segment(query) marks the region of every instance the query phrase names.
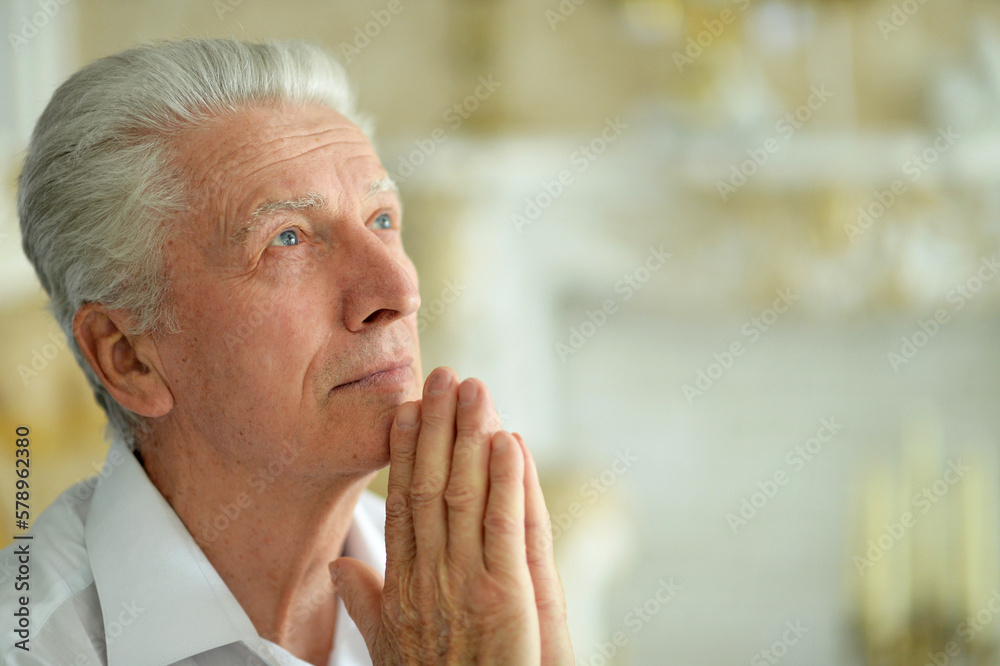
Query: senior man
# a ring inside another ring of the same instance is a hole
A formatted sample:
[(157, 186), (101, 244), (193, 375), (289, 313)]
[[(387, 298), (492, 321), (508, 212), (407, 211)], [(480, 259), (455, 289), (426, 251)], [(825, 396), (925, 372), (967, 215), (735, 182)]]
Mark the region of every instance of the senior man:
[[(570, 664), (573, 660), (547, 514), (531, 457), (520, 437), (501, 429), (485, 384), (437, 367), (423, 383), (416, 324), (418, 277), (401, 241), (402, 207), (394, 185), (366, 137), (367, 122), (355, 112), (343, 70), (324, 51), (303, 43), (250, 44), (229, 40), (184, 40), (140, 47), (88, 64), (58, 89), (36, 125), (20, 180), (19, 207), (24, 245), (78, 360), (108, 416), (112, 440), (103, 478), (72, 487), (38, 518), (31, 532), (30, 627), (25, 640), (10, 627), (19, 601), (4, 589), (0, 643), (5, 664), (160, 666), (166, 664)], [(385, 505), (364, 488), (386, 463), (391, 467)], [(29, 541), (21, 539), (1, 554), (6, 561)]]

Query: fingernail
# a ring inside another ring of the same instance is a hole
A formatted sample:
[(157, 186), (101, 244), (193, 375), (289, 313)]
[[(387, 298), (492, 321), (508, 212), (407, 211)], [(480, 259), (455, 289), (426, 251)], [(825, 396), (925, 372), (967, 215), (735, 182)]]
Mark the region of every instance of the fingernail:
[(466, 380), (459, 386), (459, 404), (464, 405), (471, 404), (476, 398), (478, 394), (478, 386), (474, 381)]
[(335, 585), (339, 582), (339, 568), (334, 561), (329, 564), (329, 570), (331, 578)]
[(493, 451), (497, 453), (502, 453), (507, 449), (509, 436), (505, 433), (500, 433), (493, 439)]
[(450, 373), (441, 369), (437, 369), (432, 372), (428, 382), (427, 389), (429, 394), (438, 394), (444, 391), (450, 386), (452, 377)]
[(416, 404), (412, 402), (406, 402), (398, 408), (396, 419), (397, 427), (401, 429), (409, 429), (416, 425), (418, 417), (418, 412)]

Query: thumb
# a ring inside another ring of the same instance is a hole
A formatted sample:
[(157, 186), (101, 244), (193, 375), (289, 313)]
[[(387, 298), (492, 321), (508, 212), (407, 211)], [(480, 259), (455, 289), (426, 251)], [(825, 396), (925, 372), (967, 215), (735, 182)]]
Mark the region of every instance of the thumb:
[(357, 626), (371, 652), (381, 627), (381, 594), (383, 586), (383, 579), (370, 565), (350, 557), (342, 557), (330, 563), (329, 567), (332, 579), (337, 593), (343, 601), (348, 614)]

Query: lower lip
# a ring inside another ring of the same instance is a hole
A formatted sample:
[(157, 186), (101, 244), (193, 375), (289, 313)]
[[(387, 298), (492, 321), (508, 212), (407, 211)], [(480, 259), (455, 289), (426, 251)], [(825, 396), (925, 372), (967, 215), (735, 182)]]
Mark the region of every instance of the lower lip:
[(358, 380), (337, 386), (332, 390), (336, 391), (355, 388), (362, 389), (398, 390), (409, 387), (412, 382), (413, 376), (410, 366), (404, 366), (394, 369), (378, 372)]

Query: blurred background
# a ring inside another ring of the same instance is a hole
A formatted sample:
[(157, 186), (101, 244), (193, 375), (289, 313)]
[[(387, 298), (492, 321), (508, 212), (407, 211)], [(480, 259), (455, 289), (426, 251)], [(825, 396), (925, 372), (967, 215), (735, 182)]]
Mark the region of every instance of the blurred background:
[(375, 118), (378, 154), (401, 186), (406, 207), (406, 244), (421, 274), (420, 326), (425, 368), (446, 364), (491, 386), (506, 427), (523, 433), (535, 453), (549, 501), (578, 664), (1000, 664), (1000, 551), (997, 447), (1000, 415), (1000, 4), (985, 0), (366, 0), (359, 2), (212, 0), (135, 3), (118, 0), (5, 0), (0, 9), (5, 44), (0, 45), (0, 345), (0, 540), (13, 534), (13, 429), (23, 423), (33, 430), (33, 516), (67, 486), (98, 471), (106, 453), (104, 420), (45, 305), (46, 298), (21, 252), (14, 205), (15, 181), (32, 125), (57, 84), (83, 64), (141, 41), (192, 36), (310, 39), (329, 48), (346, 64), (365, 111)]

